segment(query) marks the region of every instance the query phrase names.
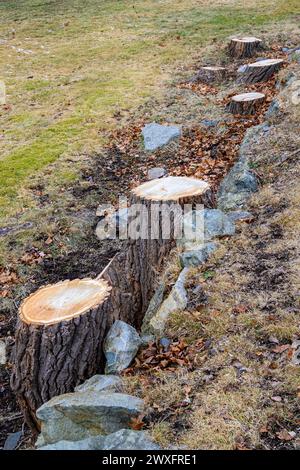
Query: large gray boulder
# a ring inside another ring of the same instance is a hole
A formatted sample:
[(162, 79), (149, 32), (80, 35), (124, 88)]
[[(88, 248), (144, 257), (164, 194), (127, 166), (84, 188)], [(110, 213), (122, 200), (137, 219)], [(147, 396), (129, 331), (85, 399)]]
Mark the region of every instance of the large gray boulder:
[(136, 355), (138, 350), (142, 343), (141, 338), (133, 327), (122, 321), (117, 320), (110, 329), (104, 343), (104, 353), (107, 361), (105, 371), (108, 374), (118, 373), (127, 368), (130, 364)]
[(119, 376), (111, 375), (95, 375), (80, 385), (75, 388), (75, 392), (96, 391), (112, 391), (121, 390), (122, 386), (122, 381)]
[(43, 405), (38, 409), (36, 414), (41, 423), (41, 438), (39, 438), (39, 445), (44, 445), (54, 443), (63, 440), (78, 440), (97, 435), (103, 435), (115, 432), (121, 429), (130, 427), (132, 418), (138, 417), (143, 409), (143, 400), (126, 394), (92, 391), (65, 394), (55, 397)]
[(195, 246), (180, 254), (180, 262), (183, 267), (190, 267), (188, 266), (194, 267), (198, 266), (205, 262), (209, 257), (209, 256), (217, 247), (216, 243), (211, 242), (199, 245), (195, 245)]
[(144, 126), (142, 130), (142, 134), (144, 139), (144, 143), (145, 149), (149, 151), (153, 151), (167, 144), (171, 141), (181, 136), (181, 127), (172, 125), (168, 126), (155, 123), (151, 123)]
[(165, 329), (166, 324), (171, 314), (186, 308), (188, 300), (187, 293), (185, 287), (186, 278), (190, 268), (184, 268), (181, 272), (168, 297), (164, 301), (154, 316), (150, 319), (149, 324), (148, 330), (152, 333), (158, 336), (162, 335)]
[(247, 162), (245, 158), (241, 158), (234, 166), (226, 176), (220, 186), (217, 197), (218, 201), (218, 208), (225, 211), (241, 208), (245, 205), (246, 202), (253, 192), (257, 191), (258, 185), (256, 178), (249, 170)]
[(97, 436), (78, 441), (60, 441), (56, 443), (40, 447), (39, 450), (158, 450), (161, 448), (150, 439), (145, 432), (129, 430), (130, 429), (123, 429), (121, 430), (106, 436)]

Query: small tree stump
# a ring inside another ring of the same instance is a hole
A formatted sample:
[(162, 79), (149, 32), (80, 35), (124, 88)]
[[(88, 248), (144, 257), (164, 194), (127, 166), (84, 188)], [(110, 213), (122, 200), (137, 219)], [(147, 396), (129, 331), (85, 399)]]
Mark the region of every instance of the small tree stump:
[(194, 79), (195, 82), (202, 82), (208, 84), (213, 83), (217, 83), (221, 82), (225, 79), (226, 75), (226, 68), (218, 66), (204, 66), (206, 67), (201, 67)]
[(231, 57), (238, 58), (242, 58), (253, 57), (256, 52), (258, 51), (262, 44), (261, 40), (255, 37), (240, 37), (242, 38), (235, 37), (230, 40), (229, 46), (229, 53)]
[(253, 92), (251, 93), (247, 93), (236, 95), (231, 98), (231, 101), (228, 106), (228, 111), (234, 114), (249, 114), (247, 115), (255, 114), (266, 97), (263, 93)]
[(276, 73), (280, 70), (284, 62), (282, 59), (266, 59), (254, 63), (248, 64), (244, 71), (241, 74), (240, 82), (241, 81), (244, 83), (250, 84), (267, 81), (269, 79)]
[(17, 397), (24, 414), (26, 421), (33, 430), (39, 430), (39, 425), (34, 412), (45, 402), (57, 395), (73, 391), (74, 387), (100, 370), (103, 364), (102, 349), (102, 343), (107, 330), (107, 322), (111, 309), (109, 298), (111, 288), (105, 280), (77, 279), (43, 287), (25, 299), (20, 308), (13, 355), (13, 369), (11, 379), (11, 386)]

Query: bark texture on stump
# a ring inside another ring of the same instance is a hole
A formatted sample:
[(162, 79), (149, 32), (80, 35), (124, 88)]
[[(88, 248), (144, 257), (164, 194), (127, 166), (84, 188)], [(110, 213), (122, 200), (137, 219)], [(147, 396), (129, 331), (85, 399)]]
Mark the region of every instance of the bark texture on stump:
[(207, 84), (214, 83), (218, 83), (223, 81), (226, 77), (226, 68), (218, 66), (206, 66), (200, 68), (193, 81), (198, 82), (202, 82)]
[(234, 114), (255, 114), (261, 105), (265, 98), (265, 95), (262, 93), (254, 92), (252, 93), (247, 93), (236, 95), (232, 97), (230, 102), (227, 107), (228, 111)]
[(26, 421), (33, 430), (39, 430), (39, 425), (34, 412), (45, 402), (57, 395), (73, 391), (74, 387), (100, 370), (103, 364), (102, 349), (102, 343), (107, 330), (107, 320), (111, 314), (110, 293), (110, 287), (105, 280), (78, 279), (71, 281), (66, 281), (41, 288), (27, 298), (20, 307), (13, 358), (13, 369), (11, 377), (11, 386), (17, 397), (25, 416)]
[(235, 37), (237, 38), (232, 38), (229, 44), (229, 53), (231, 57), (238, 58), (242, 58), (253, 57), (256, 52), (258, 51), (261, 46), (262, 42), (261, 40), (255, 37), (243, 37), (239, 38)]
[(276, 73), (280, 70), (284, 62), (282, 59), (265, 59), (267, 60), (262, 60), (254, 63), (248, 64), (245, 69), (241, 74), (240, 81), (244, 83), (250, 84), (267, 81), (269, 79)]
[[(168, 177), (161, 179), (156, 179), (145, 183), (134, 189), (131, 194), (128, 221), (128, 239), (123, 250), (115, 257), (103, 276), (114, 286), (111, 295), (111, 301), (114, 305), (114, 311), (118, 312), (119, 318), (137, 327), (140, 326), (155, 288), (158, 274), (162, 267), (163, 262), (175, 243), (174, 233), (182, 213), (181, 209), (184, 204), (203, 204), (207, 207), (212, 207), (213, 203), (211, 192), (208, 184), (200, 180), (186, 177)], [(169, 217), (169, 213), (174, 209), (175, 217)], [(136, 233), (135, 228), (140, 228)], [(174, 203), (178, 204), (174, 207)]]

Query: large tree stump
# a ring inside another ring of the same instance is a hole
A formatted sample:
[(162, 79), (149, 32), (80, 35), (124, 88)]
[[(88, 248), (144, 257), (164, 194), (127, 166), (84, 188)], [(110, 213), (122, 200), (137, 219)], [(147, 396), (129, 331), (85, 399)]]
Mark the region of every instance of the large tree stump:
[[(102, 276), (114, 286), (111, 296), (111, 300), (114, 304), (114, 312), (118, 311), (117, 305), (122, 305), (121, 314), (130, 323), (139, 328), (155, 288), (158, 276), (166, 257), (174, 245), (176, 232), (181, 221), (183, 204), (203, 204), (207, 207), (212, 207), (213, 203), (211, 191), (207, 183), (197, 179), (185, 177), (170, 177), (152, 180), (143, 184), (132, 190), (130, 202), (128, 221), (128, 240), (122, 252), (115, 257), (110, 266)], [(135, 234), (135, 227), (140, 225), (140, 230)], [(173, 210), (174, 217), (169, 217)], [(121, 284), (121, 288), (116, 287)]]
[(267, 81), (269, 79), (276, 73), (280, 70), (284, 62), (282, 59), (266, 59), (254, 63), (248, 64), (245, 69), (241, 74), (240, 81), (244, 83), (250, 84)]
[(245, 114), (250, 115), (255, 114), (260, 107), (265, 98), (265, 96), (263, 93), (253, 92), (251, 93), (247, 93), (236, 95), (232, 97), (230, 102), (227, 107), (228, 111), (234, 114)]
[(11, 379), (11, 386), (17, 397), (25, 416), (26, 421), (33, 430), (38, 430), (39, 426), (34, 412), (45, 402), (57, 395), (73, 391), (74, 387), (100, 370), (103, 365), (102, 348), (102, 342), (107, 330), (107, 320), (111, 313), (110, 294), (111, 288), (105, 280), (77, 279), (69, 282), (69, 280), (41, 288), (24, 300), (20, 308), (13, 355), (13, 369)]
[(261, 40), (255, 37), (242, 37), (240, 38), (236, 37), (231, 39), (228, 47), (230, 56), (236, 58), (242, 58), (253, 57), (256, 52), (258, 51), (262, 44)]
[(193, 80), (193, 81), (198, 82), (202, 82), (208, 84), (215, 83), (219, 83), (223, 81), (225, 79), (226, 75), (226, 68), (218, 66), (203, 66), (205, 67), (201, 67), (195, 76)]

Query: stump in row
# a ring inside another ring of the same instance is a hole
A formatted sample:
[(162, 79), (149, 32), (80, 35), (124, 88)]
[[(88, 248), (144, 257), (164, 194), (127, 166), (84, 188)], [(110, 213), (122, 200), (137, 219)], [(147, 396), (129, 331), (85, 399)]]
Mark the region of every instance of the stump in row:
[(195, 81), (199, 81), (207, 84), (214, 83), (218, 83), (223, 81), (226, 77), (226, 68), (218, 66), (204, 66), (199, 69), (195, 78)]
[(253, 92), (251, 93), (247, 93), (236, 95), (232, 97), (230, 102), (227, 107), (228, 111), (234, 114), (246, 114), (248, 115), (255, 114), (263, 101), (265, 100), (265, 94), (257, 92)]
[(253, 57), (257, 51), (261, 48), (262, 44), (261, 40), (255, 37), (242, 37), (240, 38), (236, 37), (231, 39), (228, 48), (230, 56), (236, 58), (244, 58)]
[[(150, 216), (139, 219), (147, 236), (145, 239), (136, 237), (129, 221), (129, 238), (124, 249), (116, 255), (97, 279), (86, 279), (61, 282), (53, 285), (43, 287), (28, 297), (20, 307), (13, 358), (13, 369), (11, 379), (11, 385), (23, 410), (27, 422), (34, 431), (40, 429), (35, 414), (36, 409), (54, 396), (73, 391), (74, 387), (103, 369), (103, 342), (108, 329), (117, 318), (136, 325), (140, 324), (154, 290), (158, 272), (174, 243), (174, 234), (178, 213), (171, 220), (165, 209), (176, 203), (180, 208), (185, 204), (204, 204), (211, 207), (213, 203), (210, 189), (207, 183), (197, 179), (185, 177), (168, 177), (150, 181), (133, 190), (131, 196), (131, 204), (141, 203), (144, 215)], [(158, 216), (153, 227), (151, 222), (151, 215), (154, 211)], [(169, 237), (165, 237), (165, 223), (169, 224)]]
[(249, 64), (245, 67), (245, 70), (241, 74), (240, 81), (247, 84), (253, 84), (259, 82), (263, 82), (269, 80), (274, 74), (278, 72), (283, 65), (284, 61), (281, 59), (265, 59), (260, 61)]

